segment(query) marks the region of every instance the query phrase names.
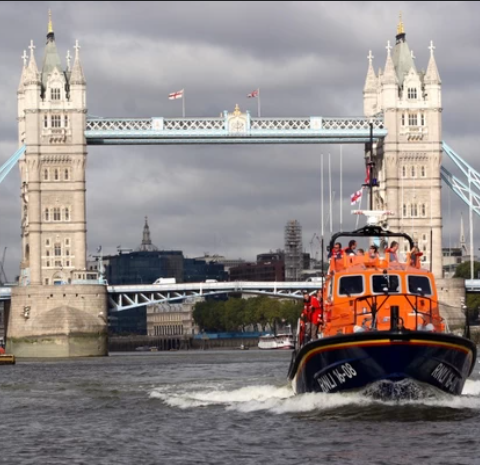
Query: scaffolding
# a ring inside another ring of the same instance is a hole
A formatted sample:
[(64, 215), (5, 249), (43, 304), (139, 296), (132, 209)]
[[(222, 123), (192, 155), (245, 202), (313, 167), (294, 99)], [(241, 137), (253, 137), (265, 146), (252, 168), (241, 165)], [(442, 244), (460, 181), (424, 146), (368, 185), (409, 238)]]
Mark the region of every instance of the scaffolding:
[(302, 228), (300, 224), (297, 220), (289, 220), (285, 227), (285, 281), (300, 281), (301, 279), (303, 264)]

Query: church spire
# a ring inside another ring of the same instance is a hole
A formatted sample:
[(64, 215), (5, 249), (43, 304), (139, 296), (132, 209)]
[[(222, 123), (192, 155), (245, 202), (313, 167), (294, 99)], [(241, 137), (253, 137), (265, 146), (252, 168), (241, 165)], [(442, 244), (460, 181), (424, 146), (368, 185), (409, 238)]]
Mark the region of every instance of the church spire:
[(144, 223), (142, 242), (140, 246), (137, 250), (140, 251), (156, 251), (159, 249), (154, 245), (152, 244), (148, 222), (148, 217), (145, 217), (145, 225)]

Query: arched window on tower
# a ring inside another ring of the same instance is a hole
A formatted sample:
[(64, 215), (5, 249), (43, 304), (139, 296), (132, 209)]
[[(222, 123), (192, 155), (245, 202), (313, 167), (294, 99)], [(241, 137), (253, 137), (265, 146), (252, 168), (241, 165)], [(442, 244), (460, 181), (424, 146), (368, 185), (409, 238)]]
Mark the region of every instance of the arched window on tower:
[(403, 166), (402, 167), (402, 177), (406, 177), (406, 169), (405, 165)]
[(48, 128), (48, 116), (46, 115), (44, 115), (44, 128)]
[(69, 122), (68, 115), (65, 115), (64, 118), (64, 127), (67, 128), (68, 128)]
[(44, 169), (44, 180), (47, 181), (48, 181), (49, 176), (48, 169)]
[(64, 179), (67, 180), (69, 180), (69, 169), (67, 169), (69, 168), (65, 169), (64, 175)]
[(422, 112), (420, 116), (421, 126), (425, 126), (425, 114), (423, 113)]
[(69, 207), (65, 207), (64, 213), (64, 217), (65, 221), (70, 221), (70, 211)]
[(411, 177), (415, 177), (415, 166), (412, 166), (411, 169)]
[(55, 169), (54, 172), (54, 178), (55, 180), (59, 180), (59, 173), (58, 169)]
[(424, 204), (422, 204), (422, 217), (425, 217), (426, 215), (426, 205)]
[(421, 169), (421, 177), (426, 177), (426, 173), (425, 166), (422, 166)]
[(49, 221), (49, 210), (50, 209), (46, 208), (44, 214), (45, 212), (45, 221)]
[(403, 204), (403, 217), (406, 217), (407, 215), (407, 205), (405, 204)]
[(404, 126), (405, 126), (405, 115), (406, 114), (402, 113), (401, 118), (401, 125)]

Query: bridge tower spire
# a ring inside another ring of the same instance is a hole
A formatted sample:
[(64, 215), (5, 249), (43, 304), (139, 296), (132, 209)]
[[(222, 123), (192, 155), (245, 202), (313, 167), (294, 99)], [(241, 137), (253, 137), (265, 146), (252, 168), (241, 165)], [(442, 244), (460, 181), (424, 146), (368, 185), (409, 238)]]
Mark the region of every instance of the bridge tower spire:
[[(72, 350), (70, 334), (80, 334), (87, 327), (94, 328), (95, 336), (84, 340), (91, 342), (96, 338), (104, 342), (95, 341), (88, 347), (76, 346), (77, 355), (92, 355), (105, 349), (105, 321), (99, 320), (99, 310), (106, 309), (105, 286), (81, 286), (81, 290), (72, 284), (86, 277), (86, 237), (85, 168), (87, 155), (85, 135), (86, 117), (86, 85), (76, 44), (75, 61), (71, 72), (63, 67), (57, 50), (51, 12), (49, 12), (46, 41), (41, 71), (37, 68), (32, 40), (28, 65), (26, 53), (18, 91), (18, 112), (19, 146), (26, 145), (25, 153), (19, 162), (21, 186), (21, 229), (22, 251), (19, 285), (12, 294), (12, 306), (9, 325), (10, 341), (12, 352), (25, 356), (69, 356)], [(52, 343), (45, 342), (38, 347), (28, 341), (32, 337), (40, 341), (44, 337)], [(50, 322), (57, 335), (53, 337), (46, 328)], [(92, 291), (95, 297), (90, 298)]]
[[(442, 278), (441, 207), (440, 174), (442, 128), (441, 86), (432, 46), (430, 61), (426, 72), (417, 70), (413, 55), (407, 42), (404, 22), (400, 14), (393, 50), (388, 43), (385, 69), (377, 81), (375, 92), (376, 99), (372, 98), (373, 90), (367, 95), (364, 91), (364, 106), (365, 116), (372, 117), (376, 114), (383, 114), (388, 136), (376, 146), (375, 161), (375, 176), (379, 182), (379, 186), (374, 193), (374, 208), (393, 211), (395, 215), (390, 218), (388, 227), (393, 231), (402, 229), (413, 236), (423, 254), (425, 267), (430, 265), (436, 278)], [(401, 247), (402, 252), (407, 252), (405, 242)], [(371, 76), (370, 65), (366, 76)]]

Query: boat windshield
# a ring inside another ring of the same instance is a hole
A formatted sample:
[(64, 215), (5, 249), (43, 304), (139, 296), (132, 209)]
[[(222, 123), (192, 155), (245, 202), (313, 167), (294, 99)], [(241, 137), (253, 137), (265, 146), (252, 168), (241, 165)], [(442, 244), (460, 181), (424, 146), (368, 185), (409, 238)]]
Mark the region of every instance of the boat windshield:
[(352, 276), (344, 276), (340, 278), (339, 283), (339, 293), (337, 293), (341, 296), (347, 296), (349, 297), (353, 295), (358, 295), (363, 294), (364, 290), (364, 277), (361, 275), (354, 275)]
[(408, 292), (412, 294), (428, 295), (432, 295), (432, 292), (430, 280), (427, 276), (409, 275), (407, 279), (408, 285)]
[(400, 277), (397, 275), (383, 274), (381, 275), (372, 275), (372, 292), (376, 294), (388, 292), (389, 293), (401, 293), (400, 281)]

